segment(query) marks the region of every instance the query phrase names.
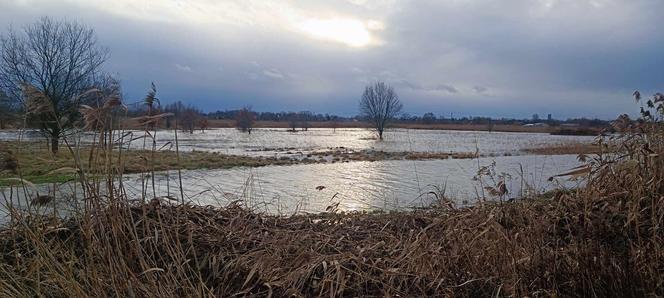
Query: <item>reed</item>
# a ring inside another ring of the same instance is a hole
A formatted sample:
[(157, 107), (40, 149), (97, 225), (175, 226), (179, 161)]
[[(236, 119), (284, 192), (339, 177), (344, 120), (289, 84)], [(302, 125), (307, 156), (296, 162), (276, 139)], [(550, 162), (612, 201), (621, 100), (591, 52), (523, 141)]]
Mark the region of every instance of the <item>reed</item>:
[[(513, 201), (482, 202), (470, 207), (457, 208), (441, 193), (441, 202), (426, 209), (403, 212), (330, 212), (318, 214), (283, 216), (261, 214), (246, 207), (239, 201), (224, 207), (201, 206), (147, 192), (144, 198), (129, 198), (118, 179), (121, 167), (74, 164), (83, 191), (80, 212), (67, 218), (24, 208), (7, 198), (8, 221), (0, 230), (0, 295), (9, 297), (24, 296), (125, 296), (132, 297), (155, 296), (450, 296), (664, 296), (664, 160), (664, 130), (661, 120), (644, 116), (636, 122), (624, 117), (614, 123), (619, 133), (608, 139), (598, 138), (599, 153), (579, 156), (588, 165), (565, 174), (585, 179), (586, 183), (577, 189), (554, 191), (541, 196)], [(111, 146), (122, 132), (114, 132), (105, 125), (94, 125), (100, 141), (95, 145), (100, 157), (115, 156), (107, 161), (123, 159), (122, 155), (108, 155), (123, 146)], [(503, 188), (499, 184), (486, 186), (488, 191), (502, 192)], [(68, 147), (75, 157), (80, 148)], [(112, 119), (109, 114), (95, 119)], [(21, 170), (20, 160), (15, 168)]]

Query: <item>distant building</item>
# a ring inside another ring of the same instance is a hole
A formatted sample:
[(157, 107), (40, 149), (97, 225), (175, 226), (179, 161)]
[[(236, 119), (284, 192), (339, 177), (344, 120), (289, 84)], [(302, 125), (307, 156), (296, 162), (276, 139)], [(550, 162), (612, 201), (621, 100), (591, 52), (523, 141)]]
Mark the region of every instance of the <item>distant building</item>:
[(549, 113), (547, 116), (547, 120), (550, 121), (554, 120), (552, 118), (552, 114)]

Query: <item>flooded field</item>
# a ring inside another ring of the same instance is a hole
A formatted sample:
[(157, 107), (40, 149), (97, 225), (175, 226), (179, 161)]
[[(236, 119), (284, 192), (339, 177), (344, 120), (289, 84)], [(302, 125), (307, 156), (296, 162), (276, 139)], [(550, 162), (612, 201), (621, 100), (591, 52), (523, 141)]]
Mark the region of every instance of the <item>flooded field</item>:
[[(520, 149), (545, 145), (572, 142), (592, 142), (593, 136), (562, 136), (539, 133), (517, 133), (474, 131), (423, 130), (405, 129), (387, 130), (383, 141), (377, 140), (375, 131), (360, 128), (342, 129), (310, 129), (306, 131), (291, 132), (286, 129), (256, 129), (250, 134), (244, 133), (232, 128), (208, 129), (204, 132), (196, 131), (192, 134), (179, 132), (178, 137), (179, 150), (184, 151), (198, 150), (240, 155), (259, 155), (264, 156), (278, 154), (318, 151), (341, 147), (357, 150), (367, 149), (394, 152), (473, 152), (477, 150), (482, 154), (490, 154), (501, 155), (518, 153)], [(157, 148), (172, 148), (176, 142), (173, 130), (157, 131)], [(125, 136), (124, 143), (135, 149), (143, 148), (144, 144), (141, 131), (128, 131), (129, 135)], [(17, 140), (19, 134), (15, 131), (0, 131), (0, 140)], [(38, 132), (27, 132), (22, 135), (24, 140), (44, 140)], [(93, 137), (89, 134), (83, 134), (82, 141), (88, 141)], [(152, 145), (148, 139), (146, 145), (148, 149)], [(71, 143), (78, 139), (70, 139)]]
[[(390, 210), (428, 206), (439, 196), (443, 195), (459, 206), (471, 204), (481, 197), (491, 200), (497, 198), (483, 192), (483, 186), (494, 185), (489, 177), (482, 177), (483, 183), (475, 177), (479, 166), (490, 166), (495, 160), (495, 174), (505, 176), (510, 197), (519, 197), (523, 194), (545, 191), (561, 185), (559, 181), (548, 182), (548, 178), (578, 165), (574, 155), (544, 156), (526, 156), (502, 156), (493, 158), (414, 161), (385, 161), (262, 167), (258, 168), (238, 168), (223, 170), (188, 171), (182, 173), (185, 199), (204, 205), (225, 205), (236, 200), (243, 200), (252, 208), (271, 213), (290, 214), (297, 212), (320, 212), (331, 206), (336, 206), (340, 210), (372, 210), (377, 209)], [(157, 194), (168, 195), (175, 198), (180, 196), (177, 173), (173, 171), (168, 174), (157, 175)], [(133, 176), (124, 182), (128, 193), (140, 195), (142, 190), (139, 176)], [(563, 187), (575, 186), (575, 182), (563, 182)], [(149, 182), (145, 190), (149, 194), (153, 193)]]
[[(593, 137), (565, 136), (553, 136), (545, 134), (417, 130), (395, 130), (388, 133), (385, 141), (374, 140), (374, 132), (362, 129), (313, 129), (296, 132), (274, 129), (255, 130), (251, 135), (232, 129), (216, 129), (203, 132), (177, 134), (180, 151), (211, 151), (229, 154), (260, 156), (274, 155), (289, 156), (341, 147), (360, 150), (375, 150), (395, 152), (473, 152), (477, 150), (483, 155), (496, 156), (477, 159), (408, 160), (363, 161), (282, 166), (270, 166), (255, 168), (241, 167), (211, 170), (203, 169), (182, 172), (183, 193), (186, 201), (204, 205), (224, 205), (240, 200), (252, 208), (270, 213), (287, 214), (298, 212), (322, 212), (329, 207), (344, 210), (400, 209), (427, 206), (437, 198), (444, 196), (458, 205), (471, 204), (480, 198), (497, 199), (485, 193), (483, 187), (496, 184), (487, 176), (477, 180), (478, 168), (495, 163), (493, 180), (504, 177), (509, 190), (508, 197), (512, 198), (535, 192), (542, 192), (561, 185), (557, 181), (549, 182), (547, 178), (579, 165), (575, 155), (527, 155), (519, 151), (524, 148), (569, 142), (590, 142)], [(156, 173), (154, 187), (157, 196), (180, 198), (179, 181), (176, 171)], [(145, 179), (146, 175), (133, 174), (124, 176), (123, 185), (130, 197), (152, 196), (152, 179)], [(170, 144), (175, 143), (173, 131), (158, 131), (158, 149), (167, 150)], [(72, 183), (57, 186), (58, 192), (71, 193), (76, 186)], [(128, 145), (132, 148), (142, 148), (143, 139), (135, 139)], [(17, 138), (16, 134), (3, 132), (2, 139)], [(38, 139), (39, 135), (26, 133), (24, 139)], [(54, 185), (40, 185), (42, 194)], [(3, 195), (7, 196), (9, 189), (3, 189)], [(562, 186), (575, 186), (571, 181)], [(140, 132), (133, 132), (135, 138)]]

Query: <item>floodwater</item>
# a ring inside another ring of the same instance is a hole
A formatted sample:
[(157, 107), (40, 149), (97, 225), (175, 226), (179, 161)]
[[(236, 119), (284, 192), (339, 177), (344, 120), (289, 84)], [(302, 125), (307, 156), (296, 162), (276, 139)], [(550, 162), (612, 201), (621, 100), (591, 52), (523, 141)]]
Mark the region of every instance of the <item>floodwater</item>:
[[(398, 209), (429, 206), (437, 197), (446, 196), (458, 206), (471, 204), (480, 199), (498, 199), (482, 192), (483, 186), (496, 185), (488, 175), (480, 179), (476, 178), (479, 167), (490, 166), (494, 163), (494, 182), (504, 177), (509, 191), (508, 197), (519, 197), (523, 194), (546, 191), (558, 186), (573, 187), (576, 183), (563, 180), (548, 181), (548, 178), (579, 165), (574, 155), (549, 156), (531, 155), (526, 156), (501, 156), (490, 158), (407, 161), (403, 160), (370, 162), (366, 161), (328, 164), (313, 164), (286, 166), (271, 166), (256, 168), (237, 168), (220, 170), (186, 171), (182, 173), (185, 200), (204, 205), (224, 205), (240, 199), (252, 208), (272, 213), (289, 214), (299, 211), (320, 212), (337, 203), (340, 210)], [(174, 198), (180, 198), (177, 171), (155, 175), (157, 195), (169, 195)], [(125, 181), (125, 190), (138, 196), (143, 192), (140, 177), (134, 176)], [(146, 191), (150, 198), (152, 193), (151, 182), (147, 181)]]
[[(384, 141), (375, 140), (373, 132), (363, 129), (312, 129), (295, 133), (280, 129), (258, 129), (249, 134), (239, 132), (234, 129), (216, 129), (192, 134), (178, 132), (179, 150), (215, 151), (229, 154), (268, 155), (325, 150), (338, 147), (392, 151), (447, 152), (473, 152), (477, 150), (482, 154), (496, 156), (472, 159), (366, 161), (249, 168), (241, 167), (229, 169), (182, 171), (184, 200), (204, 205), (224, 205), (239, 200), (251, 208), (275, 214), (292, 214), (298, 212), (321, 212), (327, 209), (350, 210), (400, 209), (427, 206), (436, 199), (444, 196), (459, 206), (471, 204), (480, 199), (496, 199), (484, 191), (484, 187), (494, 185), (496, 180), (505, 179), (509, 192), (507, 197), (512, 198), (535, 192), (542, 192), (557, 187), (574, 187), (576, 182), (558, 180), (548, 181), (549, 177), (579, 165), (574, 155), (545, 156), (516, 154), (522, 148), (569, 142), (590, 142), (593, 137), (571, 136), (553, 136), (549, 134), (418, 130), (393, 130), (386, 133)], [(181, 199), (177, 171), (156, 173), (154, 187), (157, 196)], [(123, 185), (130, 197), (153, 196), (152, 179), (145, 179), (144, 175), (134, 174), (124, 176)], [(77, 187), (75, 183), (57, 186), (39, 186), (41, 194), (50, 191), (72, 193)], [(175, 142), (173, 132), (159, 131), (157, 135), (158, 148)], [(479, 167), (489, 166), (493, 171), (493, 176), (476, 177)], [(0, 139), (16, 139), (16, 134), (2, 132)], [(143, 139), (134, 139), (129, 147), (143, 146)], [(10, 189), (3, 189), (1, 194), (9, 197)], [(38, 138), (38, 135), (30, 134), (26, 138)], [(134, 138), (143, 133), (133, 132)]]
[[(386, 131), (382, 141), (376, 139), (376, 133), (372, 130), (357, 128), (335, 129), (310, 129), (306, 131), (291, 132), (286, 129), (254, 129), (251, 134), (244, 133), (232, 128), (209, 129), (204, 132), (196, 131), (192, 134), (185, 132), (178, 132), (178, 146), (180, 151), (210, 151), (238, 155), (272, 155), (287, 152), (301, 152), (322, 151), (340, 147), (356, 150), (377, 150), (393, 152), (473, 152), (477, 150), (484, 155), (494, 155), (515, 154), (521, 149), (551, 144), (557, 144), (569, 142), (592, 142), (593, 136), (560, 136), (541, 133), (517, 133), (474, 131), (423, 130), (409, 129), (394, 129)], [(134, 149), (151, 148), (152, 142), (142, 131), (127, 131), (122, 142)], [(157, 149), (172, 149), (176, 144), (174, 130), (163, 130), (156, 133), (156, 140)], [(0, 131), (0, 140), (17, 140), (19, 134), (15, 131)], [(42, 136), (34, 131), (23, 132), (23, 140), (43, 140)], [(92, 135), (87, 133), (81, 138), (85, 141), (92, 140)], [(78, 139), (69, 138), (70, 143), (74, 143)], [(124, 134), (118, 133), (118, 140)]]

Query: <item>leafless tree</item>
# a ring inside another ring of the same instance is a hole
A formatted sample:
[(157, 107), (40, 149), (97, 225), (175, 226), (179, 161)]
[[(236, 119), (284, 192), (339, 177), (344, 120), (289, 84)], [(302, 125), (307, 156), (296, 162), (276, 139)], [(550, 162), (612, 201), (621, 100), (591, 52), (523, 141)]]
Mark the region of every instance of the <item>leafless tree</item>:
[(195, 126), (198, 121), (202, 116), (202, 113), (195, 107), (191, 105), (187, 106), (182, 108), (176, 116), (181, 124), (183, 130), (188, 131), (193, 134)]
[(201, 117), (201, 119), (199, 119), (198, 123), (201, 130), (201, 132), (205, 132), (206, 128), (207, 130), (209, 126), (209, 122), (207, 117)]
[(9, 99), (4, 93), (1, 89), (0, 91), (0, 129), (5, 129), (8, 123), (12, 122), (14, 119), (14, 108)]
[(251, 107), (243, 107), (239, 112), (236, 119), (236, 128), (242, 131), (243, 132), (248, 132), (248, 134), (251, 134), (255, 120), (255, 114), (252, 110), (251, 112)]
[(403, 107), (399, 100), (398, 96), (392, 87), (387, 85), (383, 82), (377, 82), (366, 87), (360, 101), (360, 110), (364, 117), (365, 117), (371, 122), (378, 133), (380, 139), (383, 140), (383, 133), (388, 123), (399, 114)]
[(289, 112), (287, 116), (288, 125), (289, 127), (289, 131), (294, 132), (296, 132), (297, 127), (298, 127), (300, 116), (298, 113), (293, 112)]
[(51, 141), (51, 151), (57, 153), (61, 136), (74, 125), (80, 116), (77, 110), (81, 100), (78, 95), (93, 87), (95, 78), (99, 76), (102, 64), (108, 59), (108, 50), (98, 45), (94, 30), (79, 23), (64, 21), (59, 21), (44, 17), (39, 21), (18, 31), (11, 28), (8, 33), (0, 38), (0, 88), (12, 99), (25, 105), (28, 98), (23, 91), (26, 85), (31, 86), (44, 95), (51, 108), (41, 113), (31, 113), (30, 118)]
[(310, 119), (312, 118), (312, 112), (308, 111), (302, 111), (298, 113), (300, 121), (300, 125), (303, 131), (308, 131), (308, 130), (310, 127), (311, 126), (309, 120)]

